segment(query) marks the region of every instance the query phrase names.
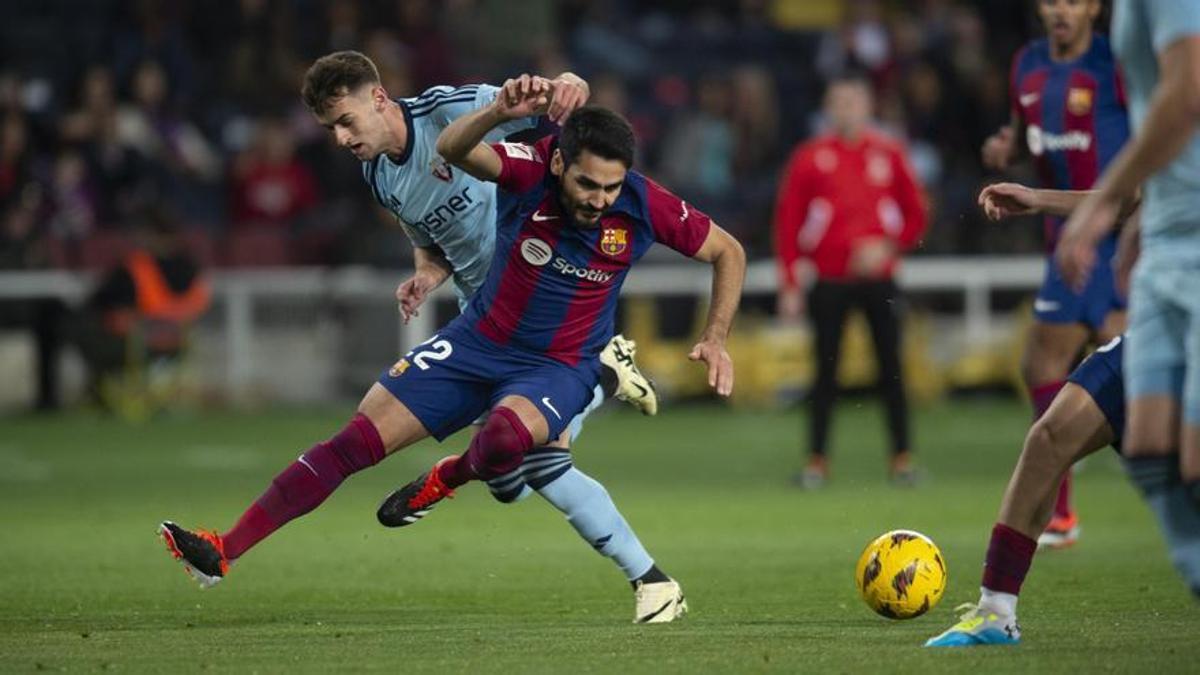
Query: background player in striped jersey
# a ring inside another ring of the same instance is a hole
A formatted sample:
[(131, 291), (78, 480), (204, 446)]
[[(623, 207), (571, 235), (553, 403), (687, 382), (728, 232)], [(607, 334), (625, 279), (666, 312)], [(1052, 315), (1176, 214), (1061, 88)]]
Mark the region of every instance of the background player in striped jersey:
[[(1043, 188), (1063, 190), (1088, 190), (1129, 137), (1124, 89), (1108, 40), (1093, 30), (1102, 9), (1101, 0), (1039, 0), (1037, 10), (1049, 36), (1027, 44), (1013, 60), (1010, 88), (1013, 121), (985, 142), (982, 161), (991, 168), (1003, 170), (1021, 155), (1031, 156)], [(1048, 258), (1044, 281), (1035, 301), (1034, 319), (1022, 360), (1022, 374), (1035, 409), (1035, 419), (1041, 416), (1064, 384), (1067, 374), (1089, 341), (1104, 343), (1123, 332), (1125, 325), (1124, 299), (1115, 289), (1107, 264), (1083, 289), (1071, 289)], [(1063, 478), (1053, 517), (1038, 542), (1050, 546), (1067, 546), (1078, 540), (1078, 519), (1070, 504), (1070, 473)], [(1053, 249), (1064, 221), (1059, 216), (1045, 216), (1047, 250)], [(1098, 243), (1097, 256), (1111, 261), (1117, 241), (1114, 235)]]
[[(455, 117), (490, 103), (498, 90), (490, 85), (433, 88), (416, 97), (392, 100), (381, 86), (375, 64), (358, 52), (344, 51), (318, 59), (309, 70), (302, 95), (306, 104), (342, 145), (363, 162), (363, 175), (378, 202), (393, 212), (414, 244), (415, 274), (400, 285), (396, 292), (405, 321), (416, 314), (429, 293), (452, 276), (461, 308), (486, 277), (495, 243), (495, 187), (448, 166), (433, 149), (438, 133)], [(588, 545), (613, 560), (632, 583), (666, 583), (668, 578), (659, 570), (602, 485), (573, 466), (568, 444), (582, 425), (582, 412), (565, 432), (531, 453), (528, 462), (496, 480), (493, 494), (503, 502), (518, 501), (535, 490), (563, 513)], [(231, 530), (211, 540), (228, 562), (236, 559), (277, 527), (297, 515), (285, 498), (273, 493), (286, 472)], [(652, 386), (641, 376), (633, 362), (633, 344), (618, 337), (605, 348), (604, 380), (649, 415), (655, 413), (656, 403)], [(546, 113), (558, 122), (587, 99), (587, 84), (569, 72), (555, 79), (555, 93)], [(538, 115), (510, 120), (492, 138), (538, 126)], [(184, 540), (190, 536), (175, 526), (165, 525), (167, 539)], [(597, 385), (590, 408), (602, 403), (605, 395)], [(342, 460), (342, 471), (360, 462), (354, 458)], [(333, 452), (342, 452), (336, 438), (329, 442)], [(312, 459), (312, 449), (299, 460)], [(222, 575), (207, 574), (214, 582)]]
[[(928, 647), (1016, 644), (1022, 635), (1016, 617), (1017, 600), (1036, 548), (1035, 538), (1049, 520), (1053, 506), (1055, 485), (1074, 462), (1111, 445), (1125, 457), (1121, 442), (1127, 426), (1123, 359), (1126, 338), (1118, 336), (1085, 359), (1073, 372), (1044, 415), (1032, 425), (1000, 506), (999, 516), (991, 534), (982, 577), (980, 599), (954, 626), (925, 642)], [(1160, 476), (1147, 482), (1137, 459), (1125, 458), (1126, 467), (1144, 491), (1150, 482), (1151, 500), (1171, 507), (1154, 509), (1175, 565), (1195, 595), (1200, 598), (1200, 514), (1190, 506), (1188, 492), (1177, 480), (1166, 481)], [(1016, 184), (1003, 184), (983, 190), (978, 201), (992, 220), (1030, 214), (1070, 215), (1090, 192), (1039, 190)], [(1139, 231), (1135, 198), (1122, 203), (1119, 218), (1125, 222), (1114, 263), (1118, 288), (1127, 290), (1137, 255)]]
[[(657, 241), (713, 267), (713, 290), (706, 329), (688, 357), (707, 363), (709, 384), (722, 396), (732, 393), (734, 367), (724, 346), (740, 295), (746, 260), (739, 243), (701, 212), (631, 169), (635, 137), (627, 121), (605, 108), (582, 108), (569, 117), (559, 137), (547, 137), (533, 146), (512, 143), (490, 144), (484, 141), (496, 127), (549, 105), (554, 85), (543, 79), (524, 76), (508, 82), (492, 105), (455, 120), (439, 137), (437, 151), (455, 166), (499, 185), (496, 257), (484, 285), (461, 316), (439, 332), (438, 340), (380, 381), (439, 440), (464, 423), (462, 415), (490, 409), (487, 423), (464, 454), (444, 458), (425, 474), (389, 496), (379, 510), (380, 521), (397, 526), (414, 523), (461, 484), (509, 472), (531, 448), (556, 435), (572, 412), (583, 404), (598, 366), (597, 355), (612, 331), (620, 288), (631, 266)], [(638, 621), (655, 621), (687, 610), (682, 593), (674, 583), (638, 587)], [(436, 364), (419, 363), (429, 352), (436, 355)]]

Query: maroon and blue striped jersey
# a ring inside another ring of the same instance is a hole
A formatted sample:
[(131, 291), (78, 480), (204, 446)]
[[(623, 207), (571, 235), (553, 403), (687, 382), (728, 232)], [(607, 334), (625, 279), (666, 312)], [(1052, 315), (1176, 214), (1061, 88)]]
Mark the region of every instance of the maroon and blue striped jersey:
[(485, 281), (457, 322), (470, 326), (495, 343), (541, 354), (571, 366), (596, 358), (613, 333), (618, 294), (630, 268), (657, 241), (691, 258), (702, 246), (711, 228), (711, 218), (651, 180), (630, 169), (616, 200), (593, 227), (576, 226), (561, 206), (558, 180), (548, 170), (557, 138), (547, 137), (533, 145), (502, 143), (493, 145), (502, 160), (502, 170), (497, 180), (497, 239), (493, 261)]
[[(1031, 42), (1019, 52), (1013, 61), (1010, 82), (1010, 95), (1013, 114), (1025, 129), (1025, 140), (1044, 188), (1064, 190), (1090, 190), (1102, 172), (1130, 136), (1126, 99), (1119, 69), (1107, 38), (1102, 35), (1094, 35), (1089, 49), (1080, 58), (1067, 62), (1058, 62), (1052, 59), (1048, 40), (1041, 39)], [(1048, 244), (1052, 246), (1056, 240), (1062, 219), (1047, 219)]]

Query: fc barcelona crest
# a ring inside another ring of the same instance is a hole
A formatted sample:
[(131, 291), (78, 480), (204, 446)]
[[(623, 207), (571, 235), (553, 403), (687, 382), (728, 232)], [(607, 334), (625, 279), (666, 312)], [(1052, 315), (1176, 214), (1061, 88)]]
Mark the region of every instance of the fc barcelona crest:
[(620, 256), (626, 249), (628, 244), (627, 239), (628, 230), (617, 228), (604, 228), (601, 235), (600, 246), (602, 252), (610, 256)]
[(1081, 115), (1088, 113), (1092, 106), (1093, 102), (1093, 90), (1086, 88), (1070, 88), (1068, 94), (1067, 107), (1072, 114)]

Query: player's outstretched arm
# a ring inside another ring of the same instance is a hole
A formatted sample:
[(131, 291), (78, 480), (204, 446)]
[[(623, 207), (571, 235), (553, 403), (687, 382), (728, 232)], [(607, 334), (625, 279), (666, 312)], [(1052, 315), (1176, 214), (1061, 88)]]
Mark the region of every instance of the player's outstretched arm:
[(502, 167), (500, 158), (492, 147), (484, 142), (484, 138), (491, 130), (509, 120), (543, 114), (548, 108), (553, 91), (551, 82), (541, 77), (522, 75), (505, 82), (492, 104), (455, 120), (442, 131), (437, 140), (437, 152), (448, 162), (464, 170), (476, 178), (494, 182), (499, 178)]
[(711, 264), (713, 268), (713, 279), (710, 305), (706, 326), (700, 340), (692, 349), (688, 359), (695, 361), (704, 361), (708, 368), (708, 383), (720, 396), (730, 396), (734, 382), (734, 367), (725, 345), (740, 300), (745, 274), (746, 261), (744, 250), (738, 241), (727, 232), (713, 223), (703, 244), (693, 258)]
[(1017, 216), (1036, 214), (1046, 214), (1066, 217), (1088, 195), (1088, 191), (1071, 191), (1036, 189), (1016, 183), (998, 183), (984, 187), (978, 198), (978, 202), (989, 219), (996, 221)]

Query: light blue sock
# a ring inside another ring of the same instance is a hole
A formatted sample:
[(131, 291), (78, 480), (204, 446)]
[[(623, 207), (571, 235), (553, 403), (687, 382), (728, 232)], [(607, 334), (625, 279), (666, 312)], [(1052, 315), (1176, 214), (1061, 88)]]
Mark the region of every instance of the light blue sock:
[(581, 432), (584, 420), (595, 410), (599, 408), (606, 400), (603, 389), (598, 383), (593, 390), (593, 396), (591, 400), (585, 408), (571, 420), (568, 426), (570, 443), (573, 444)]
[(544, 459), (541, 466), (533, 466), (525, 471), (527, 483), (564, 514), (571, 525), (597, 552), (614, 560), (630, 582), (644, 575), (653, 565), (652, 559), (619, 511), (605, 488), (597, 481), (572, 466), (569, 452), (546, 453), (561, 456), (558, 464), (552, 464)]
[(1194, 593), (1200, 594), (1200, 515), (1187, 489), (1180, 480), (1178, 467), (1179, 455), (1173, 454), (1165, 457), (1153, 457), (1129, 459), (1125, 461), (1126, 470), (1155, 515), (1168, 546), (1172, 562)]

